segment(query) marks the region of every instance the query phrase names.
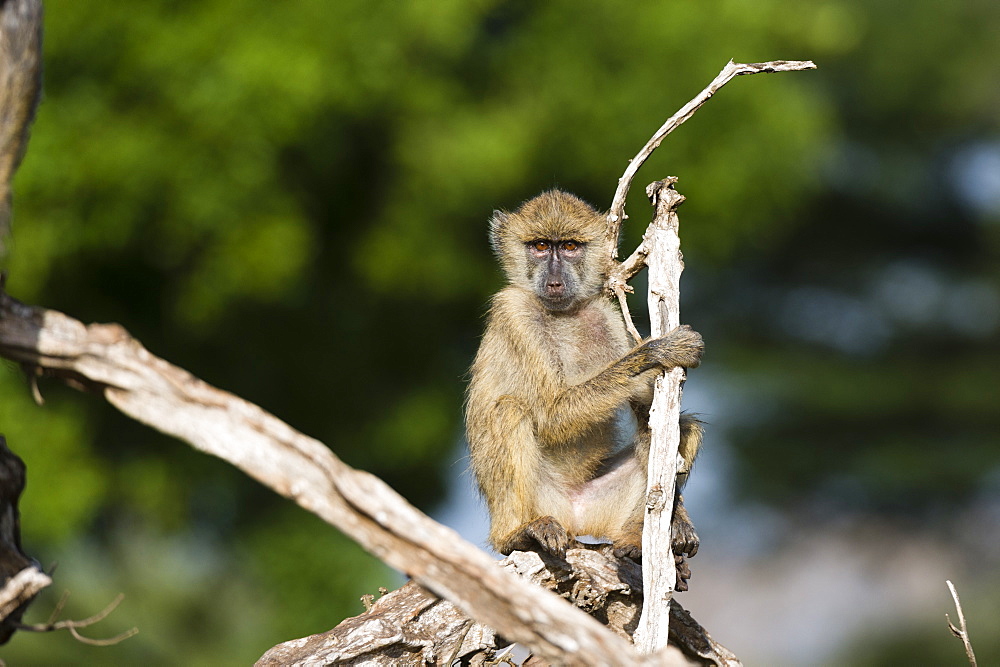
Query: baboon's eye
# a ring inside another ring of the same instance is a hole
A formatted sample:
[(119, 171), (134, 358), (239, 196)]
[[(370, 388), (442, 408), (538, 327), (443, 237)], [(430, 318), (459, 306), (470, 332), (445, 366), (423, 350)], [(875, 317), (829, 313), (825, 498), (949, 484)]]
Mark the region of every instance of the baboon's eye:
[(562, 247), (563, 249), (571, 252), (577, 250), (580, 246), (579, 242), (574, 241), (571, 240), (562, 242)]
[(543, 240), (536, 240), (530, 244), (533, 249), (539, 252), (543, 252), (549, 250), (550, 246), (550, 242)]

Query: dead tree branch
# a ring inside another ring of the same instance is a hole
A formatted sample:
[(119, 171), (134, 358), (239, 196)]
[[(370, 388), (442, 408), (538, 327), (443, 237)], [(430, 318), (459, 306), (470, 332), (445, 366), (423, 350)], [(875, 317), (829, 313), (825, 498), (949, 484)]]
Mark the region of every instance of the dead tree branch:
[(614, 664), (641, 662), (628, 643), (585, 614), (531, 584), (501, 571), (489, 556), (417, 510), (375, 476), (348, 467), (319, 441), (301, 434), (257, 406), (210, 385), (150, 353), (118, 324), (84, 324), (59, 312), (25, 305), (0, 291), (0, 356), (35, 367), (72, 385), (99, 393), (124, 413), (156, 429), (184, 440), (199, 450), (228, 461), (258, 481), (334, 525), (386, 563), (402, 571), (439, 596), (453, 602), (468, 615), (555, 663)]
[(134, 627), (113, 637), (105, 639), (92, 639), (79, 634), (78, 629), (91, 626), (103, 620), (115, 610), (124, 599), (124, 595), (120, 594), (102, 610), (88, 618), (80, 620), (69, 620), (57, 621), (68, 597), (67, 591), (56, 606), (48, 622), (43, 624), (18, 624), (17, 629), (33, 632), (51, 632), (61, 630), (67, 630), (79, 642), (94, 646), (109, 646), (117, 644), (133, 636), (138, 633), (138, 629)]
[[(403, 664), (451, 664), (458, 659), (463, 664), (496, 664), (508, 644), (488, 627), (472, 620), (451, 603), (440, 599), (412, 581), (403, 587), (380, 598), (362, 614), (344, 621), (330, 631), (283, 643), (269, 650), (257, 663), (258, 667), (274, 667), (278, 665), (341, 664), (392, 665)], [(565, 598), (609, 627), (615, 633), (627, 639), (635, 628), (642, 606), (642, 578), (639, 566), (630, 560), (613, 558), (607, 545), (581, 545), (568, 551), (565, 561), (536, 552), (515, 552), (499, 563), (501, 567)], [(671, 605), (671, 640), (690, 660), (729, 667), (739, 664), (731, 652), (719, 644), (678, 605)], [(678, 661), (674, 652), (673, 664), (690, 664), (685, 660)]]
[[(679, 325), (679, 281), (683, 263), (680, 251), (676, 209), (685, 199), (673, 189), (674, 177), (651, 184), (646, 191), (657, 210), (640, 246), (621, 264), (616, 263), (621, 227), (626, 218), (625, 201), (632, 182), (638, 170), (666, 136), (688, 119), (723, 86), (737, 75), (815, 69), (813, 61), (775, 61), (740, 65), (730, 61), (709, 85), (663, 124), (631, 161), (619, 181), (607, 218), (606, 234), (610, 242), (611, 262), (615, 265), (605, 286), (620, 302), (626, 327), (637, 342), (641, 339), (632, 321), (625, 294), (632, 291), (627, 282), (645, 266), (650, 266), (648, 303), (653, 337), (664, 336)], [(650, 421), (652, 437), (647, 484), (647, 507), (643, 535), (643, 553), (671, 553), (670, 524), (674, 497), (678, 446), (681, 387), (684, 376), (683, 369), (673, 369), (657, 381)], [(669, 609), (676, 577), (672, 559), (646, 560), (644, 579), (650, 600), (657, 602), (646, 606), (636, 634), (636, 644), (642, 653), (652, 653), (667, 645)]]
[[(665, 554), (669, 557), (643, 558), (643, 581), (650, 603), (645, 606), (634, 637), (637, 649), (643, 653), (653, 653), (668, 645), (670, 609), (676, 581), (676, 572), (671, 539), (671, 521), (674, 505), (680, 435), (679, 423), (680, 417), (681, 387), (685, 377), (685, 369), (676, 367), (662, 373), (656, 382), (649, 418), (651, 433), (642, 549), (644, 554)], [(656, 214), (642, 241), (649, 248), (649, 281), (648, 304), (653, 338), (665, 336), (680, 325), (680, 278), (684, 263), (680, 252), (679, 221), (676, 210), (685, 198), (674, 189), (676, 178), (671, 177), (650, 185), (646, 191), (656, 208)]]
[(949, 629), (954, 636), (962, 640), (969, 662), (972, 667), (977, 667), (977, 662), (968, 633), (966, 622), (957, 591), (955, 587), (950, 580), (945, 580), (955, 604), (960, 624), (960, 628), (956, 628), (951, 622), (947, 613), (945, 614)]
[[(617, 249), (621, 226), (627, 216), (625, 212), (625, 201), (632, 182), (638, 170), (655, 149), (660, 145), (664, 138), (688, 119), (723, 86), (736, 76), (760, 73), (767, 73), (815, 69), (816, 65), (811, 61), (775, 61), (745, 64), (730, 61), (720, 72), (710, 84), (664, 123), (630, 162), (619, 181), (608, 215), (608, 236), (612, 241), (612, 260), (617, 259)], [(630, 277), (623, 277), (623, 281), (627, 282)]]
[(637, 171), (666, 137), (689, 118), (723, 86), (737, 76), (749, 74), (807, 70), (817, 68), (813, 61), (776, 61), (746, 64), (729, 62), (710, 84), (664, 123), (630, 162), (618, 183), (607, 218), (606, 234), (611, 241), (611, 260), (615, 267), (610, 273), (606, 285), (608, 292), (616, 296), (621, 304), (626, 326), (638, 343), (641, 339), (632, 321), (625, 298), (625, 294), (633, 291), (628, 282), (646, 266), (646, 259), (649, 254), (649, 248), (645, 239), (625, 261), (617, 264), (618, 246), (622, 225), (628, 217), (625, 212), (626, 198)]

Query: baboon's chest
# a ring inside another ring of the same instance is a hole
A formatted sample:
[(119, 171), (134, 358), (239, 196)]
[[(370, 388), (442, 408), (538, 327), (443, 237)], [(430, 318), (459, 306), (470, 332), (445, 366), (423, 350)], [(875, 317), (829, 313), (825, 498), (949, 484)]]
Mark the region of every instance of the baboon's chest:
[(607, 314), (595, 308), (586, 308), (572, 317), (556, 318), (552, 324), (553, 334), (564, 343), (558, 346), (557, 361), (567, 384), (572, 385), (585, 381), (617, 359), (626, 351), (621, 338), (612, 323), (608, 321)]

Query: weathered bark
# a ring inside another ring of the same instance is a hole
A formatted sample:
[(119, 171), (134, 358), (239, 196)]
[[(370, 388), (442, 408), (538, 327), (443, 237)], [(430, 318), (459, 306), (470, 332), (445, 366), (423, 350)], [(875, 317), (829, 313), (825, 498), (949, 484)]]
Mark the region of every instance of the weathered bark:
[[(672, 554), (671, 525), (676, 489), (677, 462), (680, 442), (680, 420), (681, 387), (685, 377), (685, 369), (677, 367), (664, 372), (656, 381), (649, 421), (651, 436), (647, 478), (646, 505), (642, 546), (644, 554)], [(683, 259), (680, 251), (679, 222), (676, 209), (685, 199), (672, 187), (677, 179), (672, 177), (649, 185), (647, 192), (656, 208), (654, 219), (645, 233), (643, 243), (649, 250), (647, 261), (649, 268), (648, 306), (653, 337), (663, 337), (680, 325), (680, 277), (683, 270)], [(668, 644), (670, 608), (676, 582), (676, 570), (673, 557), (644, 559), (643, 572), (644, 589), (651, 592), (642, 614), (635, 636), (636, 648), (643, 653), (653, 653)]]
[[(257, 662), (257, 666), (355, 664), (384, 665), (449, 664), (456, 660), (475, 665), (489, 663), (504, 653), (509, 643), (486, 626), (476, 623), (449, 602), (442, 600), (412, 582), (378, 599), (368, 611), (344, 621), (330, 631), (283, 643), (271, 649)], [(563, 597), (607, 626), (626, 640), (635, 629), (642, 606), (642, 575), (639, 566), (629, 559), (614, 559), (607, 545), (581, 545), (568, 551), (565, 561), (534, 552), (515, 552), (499, 563), (501, 567)], [(659, 664), (703, 664), (733, 667), (739, 664), (734, 655), (711, 638), (679, 604), (671, 605), (671, 643), (683, 652), (683, 658), (674, 651), (658, 656)], [(584, 660), (574, 655), (569, 662), (578, 664)], [(531, 664), (545, 664), (536, 657)]]

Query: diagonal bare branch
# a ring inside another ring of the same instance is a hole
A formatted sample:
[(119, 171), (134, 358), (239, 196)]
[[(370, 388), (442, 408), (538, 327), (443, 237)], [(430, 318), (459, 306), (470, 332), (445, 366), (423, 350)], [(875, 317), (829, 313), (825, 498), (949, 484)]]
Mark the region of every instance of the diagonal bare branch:
[(27, 306), (0, 291), (0, 356), (44, 369), (47, 374), (99, 393), (129, 416), (229, 462), (257, 480), (342, 530), (381, 560), (407, 574), (434, 593), (449, 600), (473, 618), (492, 627), (509, 639), (524, 644), (551, 662), (587, 664), (639, 664), (643, 661), (626, 641), (558, 597), (499, 569), (491, 557), (413, 507), (377, 477), (348, 467), (322, 443), (300, 433), (257, 406), (206, 383), (149, 352), (118, 324), (85, 324), (56, 311)]
[(711, 83), (663, 124), (630, 162), (619, 181), (607, 218), (608, 222), (607, 233), (612, 242), (613, 259), (617, 259), (617, 249), (621, 226), (627, 217), (625, 213), (625, 200), (632, 182), (638, 170), (655, 149), (660, 145), (664, 138), (687, 120), (724, 85), (737, 76), (749, 74), (782, 72), (815, 69), (816, 65), (811, 61), (772, 61), (760, 63), (735, 63), (731, 60), (720, 72)]

